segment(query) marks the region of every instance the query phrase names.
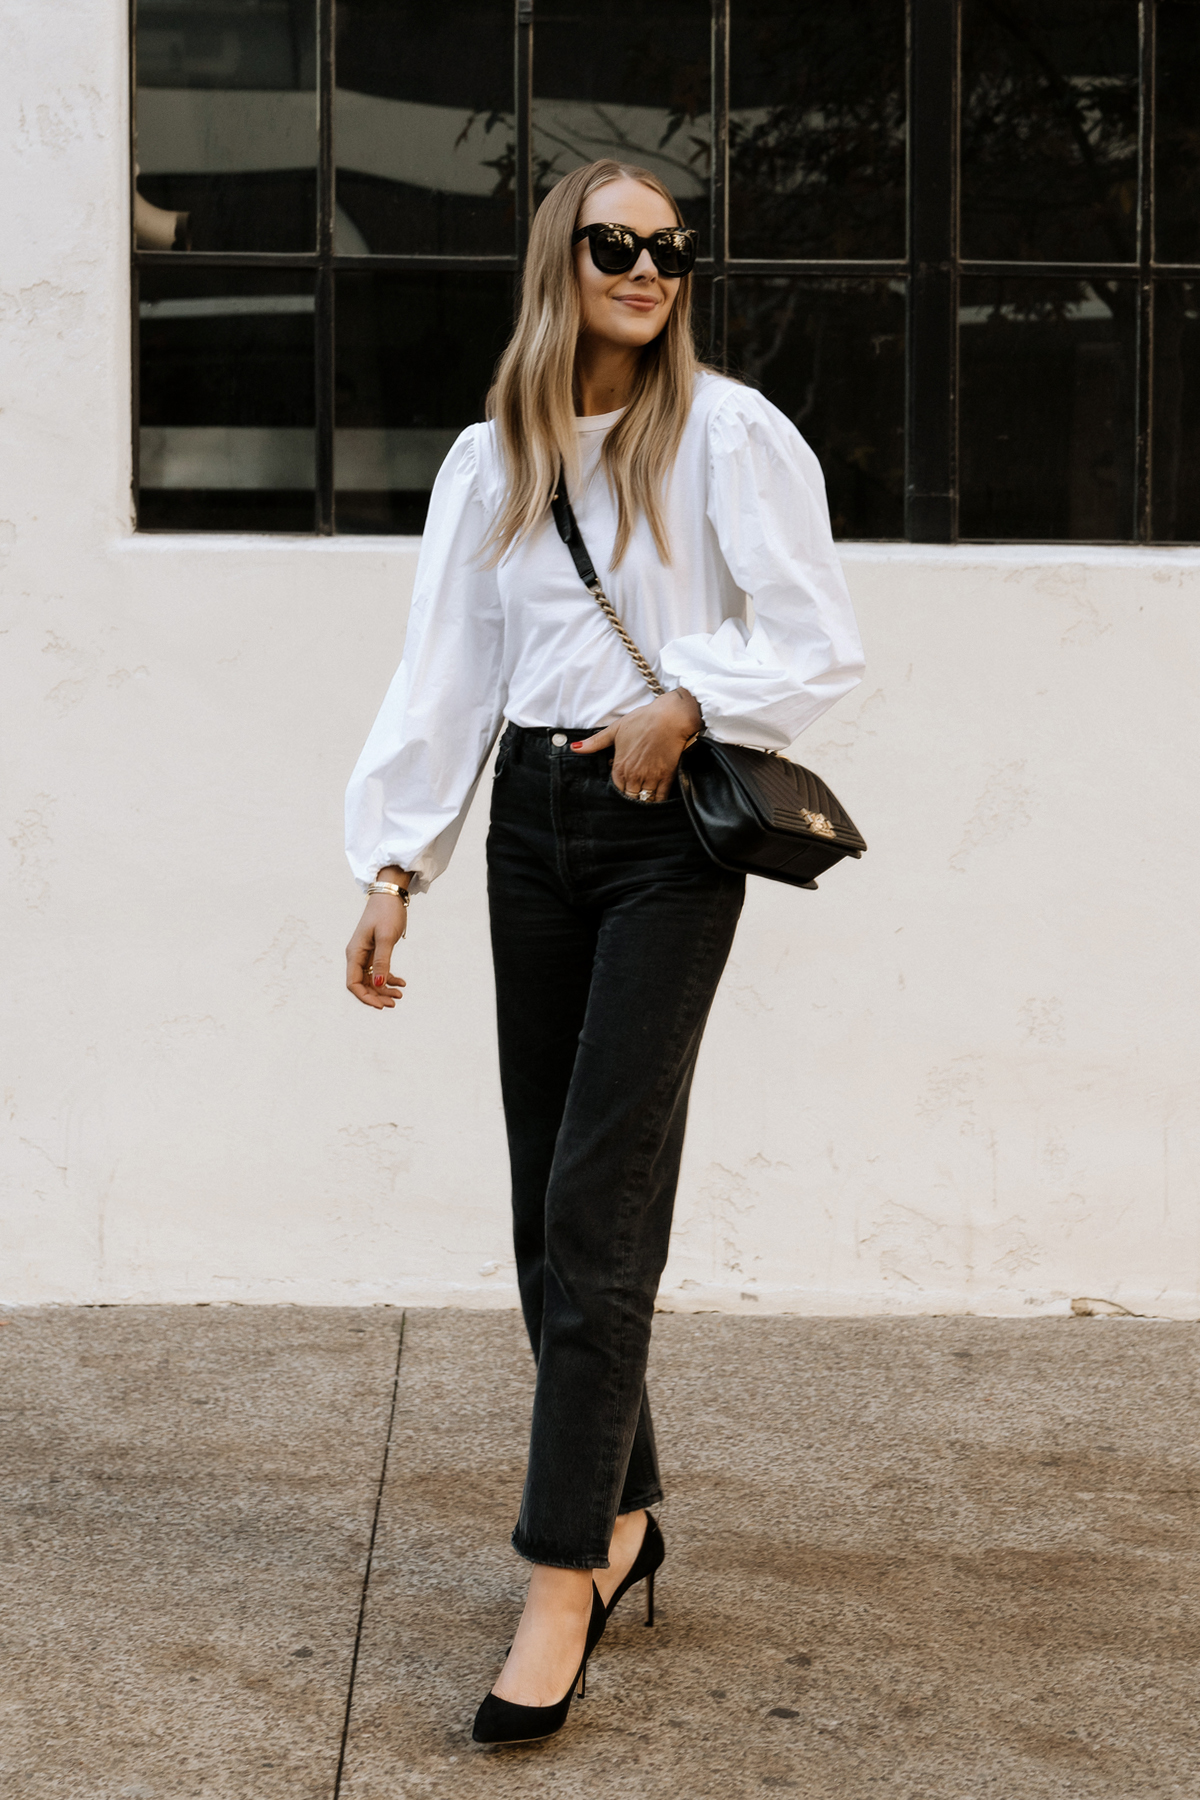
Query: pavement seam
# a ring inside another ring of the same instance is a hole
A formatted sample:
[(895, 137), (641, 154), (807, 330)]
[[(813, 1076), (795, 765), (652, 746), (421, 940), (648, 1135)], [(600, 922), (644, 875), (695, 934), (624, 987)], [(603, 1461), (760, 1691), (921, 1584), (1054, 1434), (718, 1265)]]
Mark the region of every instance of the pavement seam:
[(332, 1800), (340, 1800), (351, 1719), (354, 1692), (375, 1546), (393, 1436), (404, 1337), (407, 1314), (401, 1316), (398, 1334), (389, 1416), (360, 1596), (360, 1602), (351, 1662), (339, 1754)]

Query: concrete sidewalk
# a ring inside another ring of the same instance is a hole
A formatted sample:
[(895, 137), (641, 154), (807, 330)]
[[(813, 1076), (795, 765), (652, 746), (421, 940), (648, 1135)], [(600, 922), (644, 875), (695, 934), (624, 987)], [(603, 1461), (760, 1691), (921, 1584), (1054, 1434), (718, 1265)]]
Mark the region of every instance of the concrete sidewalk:
[(652, 1384), (669, 1499), (662, 1516), (668, 1548), (655, 1631), (642, 1628), (639, 1593), (622, 1603), (563, 1736), (523, 1752), (481, 1752), (468, 1741), (472, 1711), (493, 1677), (518, 1613), (524, 1568), (506, 1547), (520, 1492), (532, 1368), (515, 1315), (424, 1311), (399, 1313), (321, 1309), (99, 1308), (8, 1313), (0, 1326), (0, 1490), (4, 1517), (0, 1793), (15, 1800), (399, 1800), (741, 1796), (786, 1789), (811, 1800), (1057, 1800), (1063, 1796), (1194, 1800), (1200, 1795), (1197, 1327), (1126, 1320), (813, 1320), (668, 1314), (657, 1319)]

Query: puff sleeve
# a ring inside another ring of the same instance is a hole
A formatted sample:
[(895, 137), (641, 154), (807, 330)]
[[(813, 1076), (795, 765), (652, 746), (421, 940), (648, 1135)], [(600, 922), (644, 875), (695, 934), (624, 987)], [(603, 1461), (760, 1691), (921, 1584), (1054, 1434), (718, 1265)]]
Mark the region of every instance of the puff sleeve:
[(505, 696), (503, 670), (504, 621), (495, 570), (481, 567), (480, 552), (490, 524), (476, 477), (480, 427), (470, 427), (454, 444), (436, 478), (421, 548), (402, 659), (351, 778), (346, 795), (346, 849), (351, 868), (361, 886), (374, 879), (381, 867), (393, 865), (415, 872), (411, 892), (423, 892), (448, 863), (502, 719)]
[(753, 604), (753, 625), (731, 616), (713, 634), (680, 636), (664, 647), (660, 661), (665, 674), (696, 695), (709, 733), (718, 740), (783, 751), (825, 711), (860, 682), (864, 652), (832, 537), (823, 479), (818, 460), (792, 423), (759, 393), (739, 386), (716, 407), (709, 423), (707, 516), (732, 579)]

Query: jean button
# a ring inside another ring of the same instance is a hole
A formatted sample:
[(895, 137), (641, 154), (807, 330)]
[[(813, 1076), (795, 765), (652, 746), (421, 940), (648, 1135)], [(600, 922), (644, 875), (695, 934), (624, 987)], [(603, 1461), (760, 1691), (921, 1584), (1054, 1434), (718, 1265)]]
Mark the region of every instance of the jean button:
[(560, 748), (566, 745), (568, 741), (567, 735), (561, 732), (556, 732), (552, 734), (551, 741), (553, 745)]

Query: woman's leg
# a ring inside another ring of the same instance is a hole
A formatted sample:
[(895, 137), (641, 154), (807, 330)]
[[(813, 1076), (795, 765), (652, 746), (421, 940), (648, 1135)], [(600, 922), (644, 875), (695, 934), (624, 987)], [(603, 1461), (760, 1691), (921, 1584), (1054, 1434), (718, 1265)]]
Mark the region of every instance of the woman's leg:
[(646, 1466), (634, 1474), (649, 1490), (632, 1493), (626, 1483), (640, 1417), (654, 1301), (666, 1258), (691, 1082), (704, 1025), (729, 950), (741, 905), (742, 883), (707, 864), (690, 879), (677, 873), (631, 885), (601, 916), (589, 994), (546, 1189), (542, 1312), (529, 1467), (514, 1546), (531, 1561), (567, 1568), (604, 1568), (616, 1514), (653, 1503), (659, 1496), (649, 1421), (646, 1416)]
[[(513, 1241), (522, 1310), (535, 1360), (540, 1358), (545, 1285), (547, 1191), (587, 1006), (596, 951), (598, 921), (565, 905), (533, 877), (511, 880), (504, 887), (504, 906), (512, 920), (499, 930), (496, 948), (498, 979), (506, 998), (499, 1021), (502, 1085), (512, 1176)], [(656, 1503), (662, 1494), (649, 1402), (644, 1387), (619, 1512), (630, 1513)]]
[[(493, 799), (489, 873), (504, 1091), (514, 1175), (514, 1222), (522, 1300), (539, 1371), (526, 1501), (514, 1543), (537, 1564), (512, 1653), (494, 1690), (500, 1697), (538, 1706), (560, 1697), (579, 1656), (592, 1568), (606, 1566), (614, 1513), (625, 1514), (613, 1548), (617, 1580), (641, 1541), (641, 1506), (660, 1493), (644, 1376), (650, 1317), (666, 1247), (690, 1081), (703, 1023), (736, 925), (744, 883), (707, 862), (678, 804), (647, 811), (615, 796), (599, 759), (565, 762), (542, 734), (522, 734)], [(574, 1406), (603, 1466), (572, 1466), (571, 1431), (562, 1431), (564, 1403)], [(555, 1538), (520, 1537), (531, 1504), (563, 1515)], [(602, 1340), (598, 1383), (572, 1354), (589, 1336)], [(631, 1121), (619, 1098), (622, 1087), (646, 1096), (645, 1117)], [(603, 1163), (570, 1199), (576, 1170), (594, 1149)], [(596, 1080), (602, 1127), (598, 1139), (586, 1100)], [(585, 1303), (582, 1317), (569, 1321), (573, 1292)]]
[[(508, 778), (519, 790), (497, 809), (489, 844), (489, 892), (497, 989), (501, 1080), (511, 1166), (514, 1251), (522, 1310), (535, 1360), (540, 1356), (545, 1283), (547, 1189), (590, 995), (600, 923), (599, 910), (570, 903), (555, 868), (548, 865), (549, 836), (535, 828), (546, 807), (546, 788), (522, 777), (520, 755)], [(649, 1401), (644, 1388), (618, 1512), (631, 1515), (658, 1501), (662, 1494)]]

